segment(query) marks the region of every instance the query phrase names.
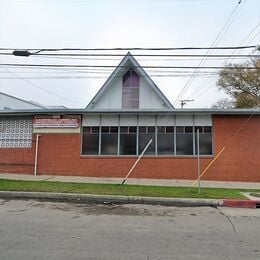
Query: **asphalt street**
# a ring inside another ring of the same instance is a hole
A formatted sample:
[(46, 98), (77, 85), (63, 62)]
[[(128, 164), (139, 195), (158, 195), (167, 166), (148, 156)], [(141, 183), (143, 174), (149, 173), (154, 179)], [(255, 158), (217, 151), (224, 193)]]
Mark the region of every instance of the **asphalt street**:
[(15, 200), (0, 200), (0, 259), (16, 260), (47, 259), (114, 259), (144, 259), (148, 260), (159, 259), (165, 260), (173, 259), (260, 259), (260, 209), (244, 209), (201, 207), (173, 207), (142, 205), (91, 205), (47, 202)]

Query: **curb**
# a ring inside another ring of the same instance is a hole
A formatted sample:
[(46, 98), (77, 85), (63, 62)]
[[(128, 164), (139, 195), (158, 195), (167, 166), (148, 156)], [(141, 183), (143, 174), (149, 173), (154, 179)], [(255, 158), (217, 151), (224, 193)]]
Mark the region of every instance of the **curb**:
[(170, 206), (187, 207), (191, 207), (210, 206), (215, 207), (222, 206), (226, 207), (243, 208), (258, 208), (260, 204), (259, 201), (251, 200), (224, 199), (203, 199), (177, 198), (155, 197), (126, 196), (108, 195), (80, 194), (74, 193), (61, 193), (39, 192), (20, 192), (4, 191), (0, 191), (0, 199), (13, 199), (30, 200), (30, 199), (42, 201), (65, 202), (76, 203), (80, 203), (115, 204), (133, 204), (156, 205)]
[(224, 199), (223, 202), (223, 206), (229, 207), (242, 208), (257, 208), (258, 206), (259, 200), (258, 202), (254, 200), (242, 200), (228, 199)]
[(169, 198), (161, 197), (163, 198), (153, 197), (124, 196), (106, 195), (78, 194), (72, 193), (65, 193), (31, 192), (18, 192), (4, 191), (0, 191), (0, 199), (25, 199), (27, 200), (31, 199), (45, 201), (65, 202), (78, 203), (97, 203), (108, 204), (112, 203), (119, 204), (135, 204), (158, 205), (171, 206), (188, 207), (211, 206), (215, 207), (223, 205), (223, 201), (215, 199), (199, 199), (177, 198)]

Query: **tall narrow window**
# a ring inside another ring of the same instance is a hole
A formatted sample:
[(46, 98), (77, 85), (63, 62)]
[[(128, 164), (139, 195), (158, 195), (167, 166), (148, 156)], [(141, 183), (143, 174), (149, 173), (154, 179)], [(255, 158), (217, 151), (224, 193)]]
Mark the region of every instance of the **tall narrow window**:
[(99, 128), (98, 126), (96, 127), (83, 127), (83, 131), (82, 150), (82, 154), (87, 155), (98, 155), (99, 153)]
[(193, 127), (191, 126), (177, 126), (176, 129), (176, 154), (179, 155), (193, 155)]
[(199, 127), (201, 126), (196, 126), (195, 129), (195, 154), (197, 154), (197, 130), (199, 130), (199, 150), (200, 155), (212, 155), (212, 128), (209, 126)]
[(172, 126), (161, 126), (157, 127), (157, 151), (158, 155), (173, 155), (174, 153), (174, 127)]
[(137, 135), (137, 127), (120, 127), (120, 155), (136, 155), (136, 149), (137, 141), (136, 143)]
[(141, 154), (148, 143), (152, 138), (152, 142), (149, 146), (145, 153), (145, 155), (154, 155), (155, 153), (155, 127), (151, 126), (150, 127), (140, 126), (139, 129), (139, 154)]
[(139, 77), (136, 72), (131, 69), (126, 72), (126, 73), (123, 77), (122, 97), (122, 108), (139, 108)]
[(117, 154), (118, 138), (118, 127), (101, 127), (101, 154), (104, 155), (115, 155)]

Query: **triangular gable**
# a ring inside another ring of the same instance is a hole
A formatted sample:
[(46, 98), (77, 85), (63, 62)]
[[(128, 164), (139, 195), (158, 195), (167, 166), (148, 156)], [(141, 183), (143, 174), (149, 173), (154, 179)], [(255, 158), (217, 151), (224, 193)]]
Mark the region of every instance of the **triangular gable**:
[(139, 76), (141, 76), (146, 83), (147, 86), (153, 90), (155, 98), (160, 99), (163, 105), (164, 109), (169, 110), (174, 109), (174, 108), (167, 98), (165, 96), (153, 81), (141, 66), (131, 54), (129, 51), (127, 54), (122, 60), (109, 77), (104, 84), (97, 93), (87, 106), (86, 109), (91, 110), (91, 109), (95, 109), (95, 104), (97, 104), (102, 99), (106, 92), (111, 88), (112, 88), (113, 82), (117, 79), (123, 76), (128, 70), (130, 68), (134, 69)]

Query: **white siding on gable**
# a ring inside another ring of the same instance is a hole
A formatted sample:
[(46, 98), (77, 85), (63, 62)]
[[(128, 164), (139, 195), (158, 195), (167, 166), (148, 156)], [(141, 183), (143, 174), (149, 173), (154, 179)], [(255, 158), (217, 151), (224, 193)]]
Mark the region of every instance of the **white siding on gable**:
[[(91, 108), (94, 109), (122, 109), (122, 77), (119, 77), (111, 83), (110, 87), (105, 90), (95, 104), (93, 104)], [(164, 105), (163, 101), (157, 93), (148, 84), (142, 77), (140, 77), (139, 100), (139, 109), (163, 109), (167, 108)]]
[[(101, 89), (94, 97), (90, 102), (86, 108), (89, 109), (122, 109), (122, 93), (123, 77), (128, 70), (134, 70), (139, 76), (139, 108), (137, 105), (137, 95), (138, 91), (134, 88), (138, 88), (137, 80), (135, 76), (136, 82), (136, 86), (129, 90), (129, 93), (124, 92), (124, 108), (129, 108), (129, 110), (138, 108), (139, 109), (149, 109), (168, 110), (174, 108), (152, 80), (129, 52), (123, 59), (110, 76), (104, 84)], [(127, 95), (132, 94), (134, 95)]]
[[(91, 105), (91, 109), (122, 109), (122, 89), (123, 81), (122, 76), (115, 79), (110, 83), (109, 87), (104, 90), (96, 101)], [(139, 91), (139, 109), (168, 109), (163, 100), (147, 82), (144, 78), (140, 76)]]
[(140, 84), (139, 108), (142, 109), (165, 109), (166, 107), (163, 102), (163, 101), (154, 90), (154, 89), (150, 87), (146, 81), (145, 82), (144, 78), (140, 77)]
[(121, 109), (122, 107), (122, 77), (116, 79), (111, 83), (110, 87), (105, 90), (95, 104), (93, 104), (91, 108), (94, 109)]

